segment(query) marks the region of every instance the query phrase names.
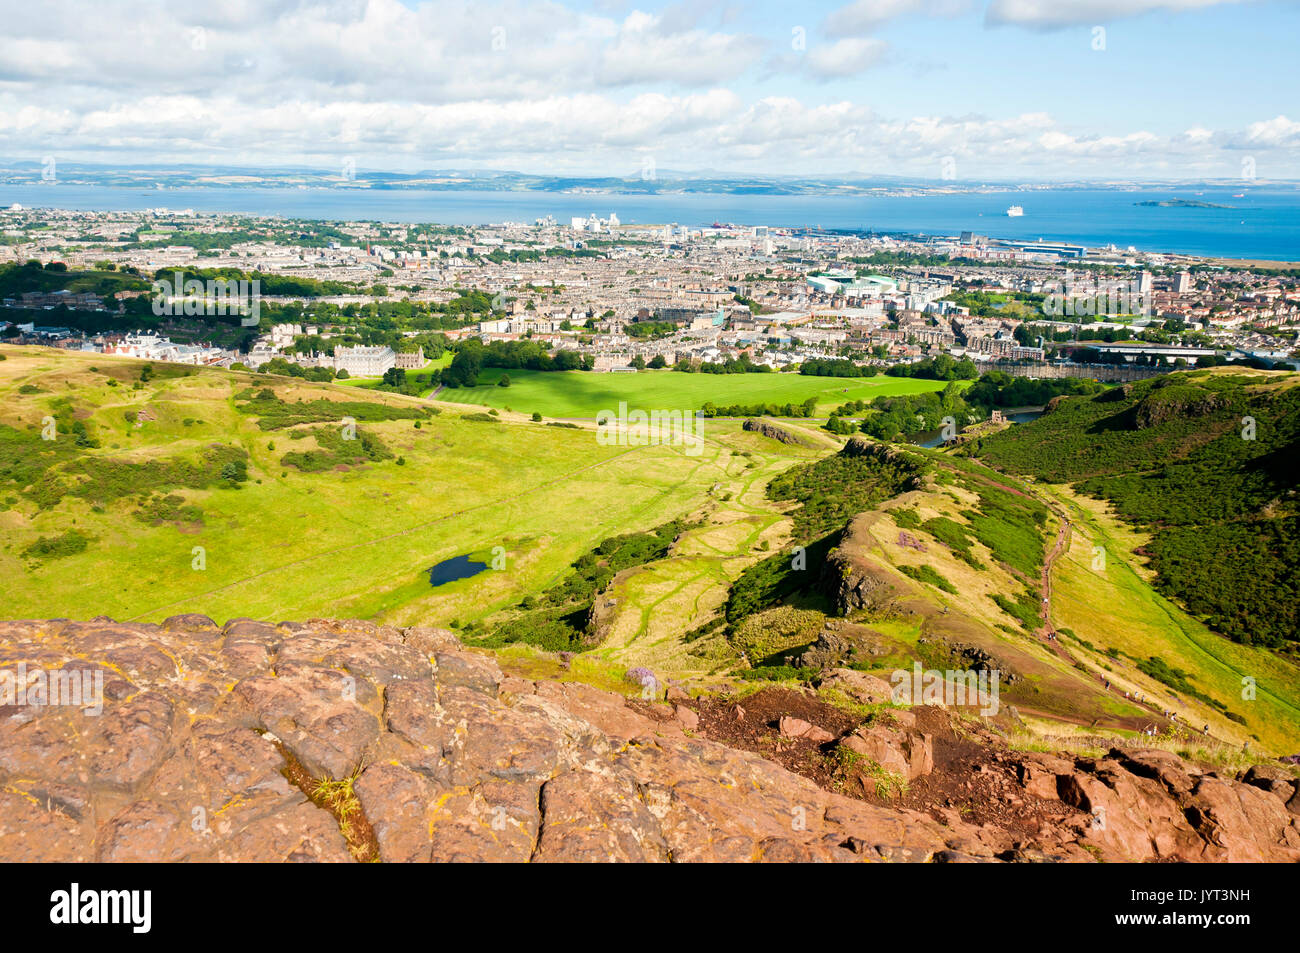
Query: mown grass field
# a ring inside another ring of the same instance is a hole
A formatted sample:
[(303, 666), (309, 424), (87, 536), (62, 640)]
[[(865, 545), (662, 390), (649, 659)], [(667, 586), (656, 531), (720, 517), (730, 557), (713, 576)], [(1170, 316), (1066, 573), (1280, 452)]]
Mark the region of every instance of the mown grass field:
[[(824, 416), (844, 402), (942, 390), (947, 382), (882, 376), (871, 378), (826, 378), (787, 373), (717, 375), (660, 370), (632, 373), (544, 372), (487, 368), (480, 375), (478, 387), (443, 390), (440, 399), (510, 409), (529, 414), (537, 412), (549, 417), (594, 419), (601, 410), (618, 411), (619, 401), (626, 401), (629, 409), (698, 410), (708, 401), (718, 406), (766, 403), (799, 404), (811, 397), (818, 399), (817, 414)], [(510, 377), (510, 387), (496, 386), (503, 373)]]
[(702, 525), (683, 534), (669, 556), (616, 579), (609, 595), (616, 603), (608, 633), (596, 654), (626, 665), (646, 665), (675, 674), (732, 667), (736, 659), (729, 657), (719, 663), (688, 654), (683, 636), (720, 613), (730, 585), (748, 565), (781, 549), (789, 538), (791, 522), (764, 494), (767, 483), (797, 459), (815, 459), (817, 450), (790, 448), (774, 453), (772, 440), (758, 435), (734, 431), (737, 422), (712, 421), (706, 425), (726, 435), (727, 449), (720, 454), (712, 469), (721, 474), (722, 486), (700, 513)]
[[(479, 619), (549, 586), (578, 557), (611, 535), (652, 528), (730, 492), (741, 493), (761, 473), (772, 473), (809, 452), (740, 431), (738, 420), (710, 423), (704, 453), (688, 457), (680, 446), (601, 447), (593, 430), (550, 427), (507, 412), (496, 423), (465, 420), (465, 409), (445, 405), (433, 419), (362, 422), (357, 428), (382, 440), (394, 457), (343, 469), (303, 472), (280, 462), (286, 452), (315, 449), (316, 439), (290, 440), (287, 430), (266, 431), (236, 406), (239, 391), (271, 385), (283, 401), (363, 399), (406, 408), (430, 405), (415, 398), (264, 375), (205, 370), (161, 372), (134, 390), (143, 363), (30, 348), (3, 348), (0, 364), (0, 421), (33, 437), (55, 400), (66, 396), (100, 446), (77, 452), (123, 462), (195, 457), (212, 442), (239, 446), (249, 453), (249, 481), (241, 486), (170, 490), (203, 511), (201, 523), (151, 525), (135, 517), (142, 499), (125, 497), (97, 507), (74, 495), (45, 510), (9, 485), (1, 514), (0, 572), (11, 582), (0, 591), (0, 618), (109, 617), (155, 621), (179, 612), (275, 620), (328, 616), (438, 625)], [(429, 566), (456, 555), (489, 556), (497, 546), (505, 551), (505, 567), (433, 589), (426, 578)], [(72, 530), (90, 537), (86, 551), (40, 560), (23, 554), (33, 542)], [(125, 418), (143, 408), (148, 417), (139, 427)], [(196, 547), (203, 549), (203, 568), (195, 569)]]

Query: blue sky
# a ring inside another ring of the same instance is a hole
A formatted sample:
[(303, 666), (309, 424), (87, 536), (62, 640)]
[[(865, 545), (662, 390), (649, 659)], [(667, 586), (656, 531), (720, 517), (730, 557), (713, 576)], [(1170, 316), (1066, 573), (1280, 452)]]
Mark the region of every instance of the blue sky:
[(855, 173), (937, 177), (944, 168), (961, 180), (1232, 178), (1249, 163), (1263, 179), (1300, 179), (1300, 71), (1293, 44), (1300, 31), (1300, 4), (1278, 0), (867, 0), (810, 3), (681, 3), (386, 0), (120, 0), (91, 18), (82, 2), (51, 0), (38, 6), (3, 0), (9, 31), (0, 38), (0, 154), (12, 160), (46, 156), (124, 164), (202, 162), (255, 166), (300, 163), (329, 169), (350, 158), (360, 169), (506, 168), (540, 172), (625, 175), (644, 168), (811, 174)]

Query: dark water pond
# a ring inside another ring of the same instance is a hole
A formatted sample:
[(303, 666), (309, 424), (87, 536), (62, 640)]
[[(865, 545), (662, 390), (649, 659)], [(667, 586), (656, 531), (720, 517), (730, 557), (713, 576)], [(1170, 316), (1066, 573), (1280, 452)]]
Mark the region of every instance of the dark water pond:
[[(926, 448), (936, 448), (944, 442), (941, 430), (933, 430), (910, 435), (907, 439), (907, 443)], [(1026, 422), (1037, 418), (1042, 415), (1042, 410), (1029, 410), (1031, 411), (1004, 412), (1008, 421), (1017, 424)]]
[(429, 569), (429, 578), (431, 586), (437, 587), (457, 580), (472, 577), (489, 568), (487, 563), (471, 560), (469, 556), (461, 555), (442, 561)]

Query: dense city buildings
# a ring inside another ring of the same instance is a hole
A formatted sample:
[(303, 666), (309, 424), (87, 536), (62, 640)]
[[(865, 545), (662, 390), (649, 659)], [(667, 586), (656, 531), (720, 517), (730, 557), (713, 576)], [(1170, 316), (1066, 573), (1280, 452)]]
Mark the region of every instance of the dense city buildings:
[[(14, 208), (0, 214), (7, 260), (137, 280), (108, 295), (67, 289), (25, 290), (4, 299), (6, 335), (19, 341), (203, 364), (260, 366), (277, 357), (305, 367), (330, 367), (357, 376), (380, 376), (393, 367), (415, 371), (426, 364), (423, 348), (373, 348), (361, 332), (383, 306), (449, 316), (438, 324), (450, 343), (473, 335), (485, 342), (529, 340), (583, 355), (593, 371), (619, 370), (658, 358), (671, 365), (745, 358), (776, 370), (792, 370), (807, 360), (832, 358), (885, 367), (943, 353), (985, 364), (1091, 360), (1183, 366), (1205, 358), (1293, 363), (1300, 304), (1297, 278), (1223, 261), (1044, 242), (1004, 242), (969, 232), (925, 239), (770, 227), (645, 225), (620, 222), (618, 216), (463, 227), (356, 221), (316, 223), (307, 232), (275, 217), (257, 219), (165, 209), (142, 212), (77, 212)], [(177, 319), (149, 329), (158, 339), (127, 335), (129, 319), (151, 295), (150, 281), (175, 273), (260, 275), (265, 316), (235, 342), (193, 332), (204, 323)], [(57, 319), (75, 314), (121, 317), (116, 322)]]

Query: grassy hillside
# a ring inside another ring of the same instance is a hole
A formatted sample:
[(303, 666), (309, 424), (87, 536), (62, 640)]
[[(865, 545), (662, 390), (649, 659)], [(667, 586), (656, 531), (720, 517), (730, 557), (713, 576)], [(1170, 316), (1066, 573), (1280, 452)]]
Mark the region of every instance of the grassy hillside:
[(1096, 397), (1064, 399), (1038, 420), (976, 441), (970, 451), (998, 468), (1052, 482), (1073, 484), (1088, 495), (1111, 502), (1122, 519), (1153, 532), (1144, 553), (1156, 575), (1157, 588), (1233, 641), (1277, 646), (1296, 640), (1300, 631), (1300, 500), (1296, 495), (1300, 445), (1300, 374), (1219, 369), (1174, 374), (1117, 388)]
[[(0, 574), (22, 582), (0, 592), (0, 616), (156, 619), (181, 611), (272, 619), (330, 615), (433, 624), (468, 623), (547, 589), (578, 558), (612, 535), (650, 529), (697, 509), (704, 500), (743, 492), (759, 467), (774, 473), (802, 453), (720, 421), (707, 426), (705, 453), (686, 457), (681, 448), (600, 446), (592, 429), (552, 427), (512, 413), (494, 416), (391, 394), (294, 379), (159, 365), (149, 374), (141, 362), (8, 346), (0, 363)], [(432, 588), (425, 571), (441, 560), (464, 554), (490, 558), (497, 549), (506, 568)], [(353, 418), (356, 440), (342, 440), (343, 417)], [(54, 440), (42, 440), (43, 420), (54, 417)]]
[[(457, 626), (465, 638), (549, 672), (558, 648), (583, 653), (571, 671), (609, 675), (642, 664), (667, 677), (807, 677), (789, 665), (841, 609), (824, 568), (842, 565), (895, 591), (889, 605), (837, 621), (875, 649), (847, 663), (883, 676), (918, 659), (933, 668), (967, 664), (945, 652), (979, 650), (1018, 677), (1003, 695), (1024, 723), (1078, 732), (1134, 733), (1172, 707), (1187, 724), (1210, 724), (1214, 744), (1251, 742), (1290, 752), (1300, 738), (1300, 682), (1295, 666), (1258, 646), (1228, 643), (1153, 589), (1142, 558), (1175, 523), (1145, 533), (1073, 489), (1010, 477), (952, 453), (866, 443), (835, 453), (837, 440), (794, 424), (810, 445), (784, 444), (729, 420), (706, 421), (703, 453), (688, 457), (682, 448), (601, 446), (591, 425), (532, 420), (528, 406), (516, 413), (291, 378), (160, 365), (33, 348), (0, 348), (0, 573), (15, 583), (0, 589), (0, 617), (158, 619), (181, 612), (272, 620), (329, 616)], [(697, 375), (548, 374), (540, 378), (605, 381), (610, 386), (700, 380)], [(495, 568), (433, 588), (429, 567), (459, 555)], [(1075, 467), (1089, 444), (1048, 453), (1054, 467)], [(1220, 507), (1238, 522), (1277, 518), (1278, 503), (1251, 514)], [(1016, 433), (1003, 440), (1027, 455), (1046, 452)], [(1257, 700), (1245, 704), (1240, 689), (1246, 676), (1258, 687)], [(1097, 545), (1109, 555), (1103, 573), (1091, 566)], [(794, 573), (794, 546), (803, 546), (804, 568)], [(1188, 432), (1179, 446), (1211, 447)], [(1109, 474), (1097, 463), (1078, 482)], [(1054, 597), (1043, 603), (1045, 577), (1054, 583)], [(1259, 420), (1278, 426), (1259, 400)]]
[[(1174, 710), (1196, 728), (1209, 723), (1212, 736), (1241, 744), (1261, 742), (1269, 750), (1289, 754), (1300, 745), (1300, 669), (1274, 652), (1225, 640), (1147, 584), (1138, 550), (1146, 537), (1133, 537), (1131, 526), (1118, 520), (1103, 507), (1063, 486), (1041, 488), (1064, 509), (1073, 526), (1070, 547), (1055, 564), (1052, 618), (1069, 650), (1092, 671), (1126, 691), (1139, 692)], [(1167, 669), (1188, 673), (1178, 689), (1147, 673)], [(1163, 668), (1152, 669), (1151, 660), (1157, 659)]]
[[(788, 469), (769, 484), (768, 494), (791, 501), (795, 540), (807, 539), (807, 572), (797, 570), (787, 550), (751, 564), (733, 584), (720, 623), (728, 645), (758, 667), (749, 674), (770, 678), (805, 677), (814, 673), (788, 665), (816, 640), (821, 621), (839, 614), (825, 592), (838, 574), (820, 572), (823, 563), (893, 594), (872, 608), (850, 609), (839, 631), (874, 647), (846, 664), (884, 677), (917, 659), (930, 668), (961, 668), (968, 664), (949, 655), (951, 648), (984, 652), (1016, 680), (1003, 688), (1003, 704), (1014, 705), (1022, 721), (1041, 730), (1130, 735), (1154, 725), (1169, 741), (1207, 752), (1247, 744), (1286, 754), (1300, 746), (1300, 669), (1265, 648), (1226, 642), (1153, 588), (1136, 553), (1149, 540), (1067, 487), (1027, 483), (942, 451), (896, 448), (870, 456), (838, 455)], [(864, 497), (847, 522), (833, 505), (859, 493)], [(853, 474), (852, 489), (837, 486), (844, 474)], [(813, 539), (838, 521), (838, 531)]]

